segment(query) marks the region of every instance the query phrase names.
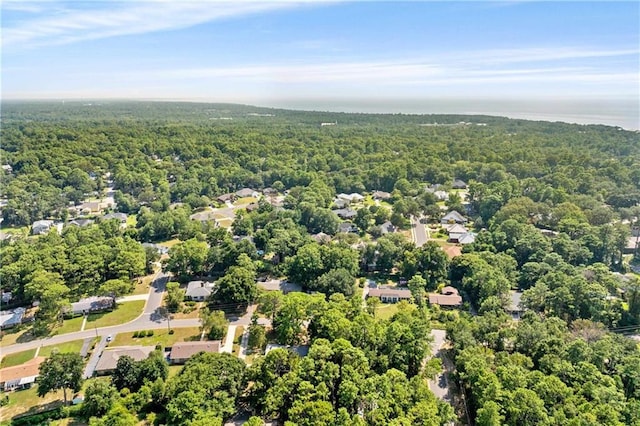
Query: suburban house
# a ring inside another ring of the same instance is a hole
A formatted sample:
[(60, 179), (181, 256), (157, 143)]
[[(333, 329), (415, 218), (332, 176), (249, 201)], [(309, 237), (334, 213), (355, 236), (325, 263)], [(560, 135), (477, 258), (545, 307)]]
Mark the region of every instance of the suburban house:
[(459, 242), (460, 237), (463, 235), (468, 233), (468, 230), (462, 225), (455, 223), (456, 224), (449, 225), (445, 225), (448, 231), (449, 238), (449, 242), (453, 242), (455, 243)]
[(183, 364), (192, 356), (201, 352), (212, 353), (216, 353), (220, 352), (221, 345), (221, 341), (200, 341), (196, 342), (180, 342), (173, 345), (170, 352), (169, 359), (171, 364)]
[(232, 193), (226, 193), (228, 194), (223, 194), (215, 199), (221, 203), (232, 202), (236, 200), (237, 198), (236, 194)]
[(396, 303), (402, 300), (410, 300), (412, 297), (411, 291), (407, 288), (399, 288), (377, 287), (369, 290), (367, 297), (377, 297), (384, 303)]
[(391, 194), (387, 192), (381, 191), (374, 191), (372, 194), (372, 198), (375, 200), (387, 200), (391, 198)]
[(468, 186), (466, 182), (465, 182), (460, 179), (455, 179), (452, 184), (452, 188), (455, 189), (467, 189)]
[(460, 224), (464, 224), (468, 222), (468, 220), (462, 215), (458, 212), (454, 210), (448, 213), (443, 217), (442, 216), (441, 223), (444, 224), (451, 224), (455, 223)]
[(217, 222), (216, 213), (210, 210), (206, 210), (204, 211), (198, 212), (191, 215), (190, 216), (190, 220), (202, 222), (208, 222), (212, 221), (216, 223), (217, 225)]
[(88, 219), (76, 219), (71, 221), (66, 225), (68, 226), (85, 227), (94, 224), (94, 220)]
[(128, 219), (128, 215), (124, 213), (110, 213), (103, 216), (102, 215), (102, 220), (114, 220), (112, 219), (118, 220), (121, 224), (126, 225), (127, 219)]
[(333, 201), (333, 205), (338, 209), (343, 209), (349, 206), (350, 204), (351, 203), (347, 200), (337, 198)]
[(260, 194), (256, 191), (250, 188), (244, 188), (239, 190), (234, 194), (239, 198), (248, 198), (246, 197), (258, 198)]
[(359, 202), (363, 201), (365, 197), (360, 194), (356, 193), (347, 194), (343, 193), (337, 194), (337, 198), (351, 202)]
[(355, 210), (348, 208), (342, 208), (344, 209), (333, 210), (334, 213), (339, 217), (343, 219), (350, 219), (355, 218), (357, 214)]
[(24, 317), (26, 311), (25, 308), (20, 307), (12, 310), (0, 311), (0, 329), (10, 328), (15, 326), (21, 324)]
[(348, 222), (343, 222), (338, 225), (338, 232), (341, 233), (357, 233), (358, 231), (358, 227), (353, 224), (354, 223)]
[(33, 222), (33, 223), (31, 227), (31, 231), (33, 235), (40, 235), (48, 233), (51, 228), (52, 228), (54, 224), (54, 220), (40, 220)]
[(458, 290), (451, 286), (447, 286), (442, 289), (441, 293), (428, 293), (429, 301), (430, 305), (438, 305), (442, 307), (459, 307), (462, 303), (462, 299), (458, 292)]
[(439, 190), (433, 192), (434, 196), (440, 201), (448, 201), (449, 199), (449, 193), (445, 191)]
[(86, 315), (86, 314), (104, 311), (112, 309), (115, 305), (115, 298), (108, 296), (94, 296), (82, 299), (77, 302), (71, 303), (70, 309), (67, 309), (65, 313), (73, 315)]
[(208, 299), (214, 288), (214, 284), (209, 282), (201, 281), (192, 281), (188, 283), (187, 288), (185, 293), (185, 297), (189, 300), (196, 301), (204, 301)]
[(458, 243), (464, 245), (475, 243), (476, 235), (475, 233), (467, 232), (459, 237), (458, 239)]
[(312, 237), (316, 242), (321, 243), (321, 244), (330, 242), (332, 240), (331, 236), (323, 232), (322, 232), (315, 234), (311, 235), (311, 239)]
[(278, 195), (278, 191), (275, 189), (271, 187), (267, 187), (262, 190), (262, 193), (266, 196)]
[(169, 250), (169, 248), (165, 246), (157, 244), (151, 243), (142, 243), (142, 245), (145, 249), (147, 248), (151, 248), (155, 250), (161, 255), (163, 255), (168, 254)]
[(126, 355), (130, 357), (135, 361), (141, 361), (149, 357), (150, 354), (155, 350), (155, 346), (130, 346), (126, 347), (111, 349), (103, 351), (97, 364), (95, 370), (96, 374), (98, 375), (111, 374), (115, 369), (119, 358)]
[(386, 234), (395, 232), (396, 228), (390, 221), (387, 221), (380, 225), (381, 234), (384, 235)]
[(521, 305), (521, 301), (522, 291), (511, 291), (510, 293), (509, 304), (505, 310), (511, 315), (513, 320), (519, 320), (524, 310)]
[(308, 345), (291, 345), (271, 344), (267, 344), (265, 351), (265, 356), (271, 351), (277, 349), (286, 349), (297, 354), (302, 357), (306, 356), (308, 354), (310, 346)]
[(300, 285), (284, 280), (275, 279), (273, 280), (263, 281), (257, 280), (257, 286), (263, 290), (268, 291), (280, 291), (285, 294), (292, 292), (299, 292), (303, 290)]
[(39, 368), (41, 363), (45, 361), (46, 357), (35, 357), (24, 363), (19, 365), (0, 369), (0, 388), (5, 392), (14, 390), (29, 389), (39, 375)]

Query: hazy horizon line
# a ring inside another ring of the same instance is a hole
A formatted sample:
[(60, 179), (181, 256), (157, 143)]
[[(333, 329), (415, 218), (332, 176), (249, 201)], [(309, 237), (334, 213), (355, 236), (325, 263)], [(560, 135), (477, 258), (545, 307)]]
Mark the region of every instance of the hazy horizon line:
[(519, 97), (491, 97), (463, 98), (458, 96), (425, 98), (391, 98), (387, 97), (371, 98), (296, 98), (264, 99), (225, 99), (168, 97), (164, 98), (126, 97), (88, 97), (72, 97), (38, 98), (3, 97), (0, 102), (114, 102), (170, 102), (243, 105), (259, 108), (268, 108), (315, 112), (387, 114), (438, 115), (483, 115), (535, 121), (562, 122), (585, 125), (603, 125), (622, 128), (631, 131), (640, 131), (640, 102), (634, 97), (623, 97), (605, 99), (585, 96), (567, 97), (555, 97), (545, 96), (525, 98)]

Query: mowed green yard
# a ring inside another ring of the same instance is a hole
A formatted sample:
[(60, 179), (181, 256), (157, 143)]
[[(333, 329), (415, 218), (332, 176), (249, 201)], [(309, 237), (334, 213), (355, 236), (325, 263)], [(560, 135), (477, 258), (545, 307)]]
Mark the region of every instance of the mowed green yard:
[(101, 313), (91, 314), (88, 317), (85, 329), (97, 328), (123, 324), (131, 321), (138, 317), (141, 314), (145, 304), (145, 300), (137, 300), (117, 304), (117, 307), (113, 311)]
[(200, 329), (197, 327), (190, 327), (186, 328), (174, 328), (171, 335), (167, 329), (154, 330), (153, 336), (133, 338), (134, 332), (118, 333), (110, 346), (124, 346), (135, 345), (152, 346), (161, 345), (163, 348), (172, 346), (175, 342), (190, 341), (196, 341), (200, 340)]

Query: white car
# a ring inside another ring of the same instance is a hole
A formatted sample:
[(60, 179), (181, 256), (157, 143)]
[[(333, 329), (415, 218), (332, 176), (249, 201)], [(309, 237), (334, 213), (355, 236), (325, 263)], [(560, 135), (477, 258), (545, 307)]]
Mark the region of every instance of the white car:
[(112, 341), (113, 340), (113, 336), (112, 335), (108, 335), (106, 339), (107, 344), (108, 343)]

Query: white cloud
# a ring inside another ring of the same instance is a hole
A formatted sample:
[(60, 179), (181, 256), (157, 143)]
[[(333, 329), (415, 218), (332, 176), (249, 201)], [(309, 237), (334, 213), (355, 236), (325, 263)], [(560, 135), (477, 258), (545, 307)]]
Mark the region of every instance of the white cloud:
[[(268, 11), (299, 6), (310, 2), (305, 0), (299, 1), (263, 2), (249, 1), (188, 1), (150, 0), (142, 2), (96, 2), (91, 9), (63, 9), (54, 14), (44, 14), (24, 20), (4, 24), (2, 42), (4, 48), (25, 48), (61, 44), (112, 37), (183, 28), (215, 20)], [(2, 5), (2, 9), (13, 10), (21, 9), (37, 12), (41, 4), (51, 8), (55, 4), (8, 1)]]

